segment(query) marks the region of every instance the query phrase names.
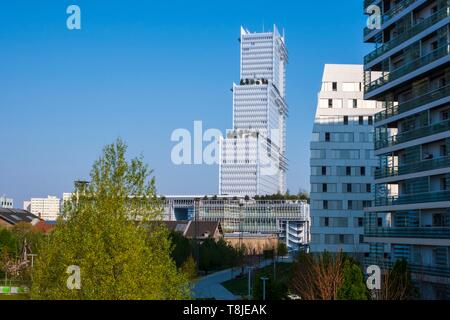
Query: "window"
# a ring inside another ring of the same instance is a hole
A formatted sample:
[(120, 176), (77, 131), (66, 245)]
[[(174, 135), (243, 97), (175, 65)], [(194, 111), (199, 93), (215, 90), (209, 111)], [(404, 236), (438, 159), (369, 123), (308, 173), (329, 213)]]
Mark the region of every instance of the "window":
[(326, 142), (330, 142), (331, 140), (331, 133), (327, 132), (325, 134), (325, 140)]
[(373, 125), (373, 116), (369, 116), (368, 119), (368, 125)]
[(371, 193), (372, 192), (371, 188), (371, 184), (366, 184), (366, 191), (367, 193)]
[(361, 87), (359, 82), (347, 82), (342, 84), (342, 90), (345, 92), (356, 92), (361, 91)]
[(364, 235), (359, 235), (359, 243), (364, 243)]
[(360, 217), (358, 219), (358, 227), (363, 227), (363, 219), (364, 218)]
[(344, 125), (348, 125), (348, 116), (344, 116)]
[(337, 91), (337, 82), (333, 82), (332, 85), (332, 89), (333, 91)]
[(361, 176), (365, 176), (366, 174), (366, 168), (364, 167), (360, 167), (360, 174)]
[(327, 192), (328, 192), (327, 184), (323, 184), (322, 187), (322, 192), (326, 193)]
[(351, 193), (352, 191), (352, 184), (346, 184), (346, 192)]
[(327, 150), (321, 149), (315, 149), (311, 150), (311, 158), (314, 159), (325, 159), (326, 151)]
[(332, 108), (333, 106), (333, 99), (328, 99), (328, 108)]
[(329, 201), (325, 200), (323, 202), (323, 208), (324, 210), (328, 210), (328, 202)]
[(325, 217), (324, 220), (324, 226), (327, 227), (329, 226), (329, 217)]
[(378, 217), (380, 218), (377, 218), (377, 225), (378, 227), (382, 227), (383, 226), (383, 222), (382, 218)]
[(357, 108), (358, 106), (358, 100), (356, 99), (351, 100), (354, 102), (352, 104), (353, 108)]
[(321, 171), (323, 176), (326, 176), (327, 174), (327, 167), (323, 166), (322, 165)]
[(353, 208), (353, 201), (349, 200), (347, 206), (348, 210), (352, 210)]
[(351, 176), (351, 167), (347, 166), (346, 169), (346, 176)]
[(443, 157), (447, 156), (447, 146), (445, 145), (440, 145), (440, 156)]
[(359, 116), (359, 125), (363, 125), (364, 123), (364, 117), (363, 116)]

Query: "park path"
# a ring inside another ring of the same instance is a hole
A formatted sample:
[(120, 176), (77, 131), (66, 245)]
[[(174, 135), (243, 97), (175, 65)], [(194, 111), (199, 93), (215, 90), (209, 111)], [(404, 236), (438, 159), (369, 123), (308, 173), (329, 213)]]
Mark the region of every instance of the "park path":
[[(240, 273), (242, 269), (240, 267), (223, 270), (198, 279), (193, 283), (193, 297), (196, 299), (209, 299), (213, 298), (217, 300), (241, 300), (241, 296), (236, 296), (220, 284), (226, 281), (230, 280), (234, 278)], [(260, 268), (264, 267), (272, 263), (272, 260), (264, 260), (256, 267)]]

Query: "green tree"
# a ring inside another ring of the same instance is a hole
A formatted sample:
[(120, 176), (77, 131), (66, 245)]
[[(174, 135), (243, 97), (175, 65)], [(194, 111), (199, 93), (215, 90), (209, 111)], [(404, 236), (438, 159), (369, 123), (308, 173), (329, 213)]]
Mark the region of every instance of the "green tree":
[(277, 248), (277, 254), (279, 257), (283, 257), (287, 255), (288, 253), (288, 249), (285, 243), (283, 242), (279, 242)]
[[(170, 255), (171, 245), (167, 228), (160, 222), (162, 215), (161, 205), (156, 195), (154, 178), (150, 177), (152, 173), (141, 157), (127, 161), (125, 156), (127, 147), (119, 138), (116, 143), (105, 147), (102, 156), (93, 164), (90, 184), (77, 187), (71, 201), (65, 204), (63, 217), (57, 221), (57, 226), (40, 248), (33, 273), (31, 296), (35, 299), (107, 299), (111, 300), (126, 299), (183, 299), (189, 297), (189, 287), (186, 275), (178, 271)], [(81, 290), (69, 290), (66, 285), (68, 277), (67, 268), (72, 265), (79, 266), (81, 275)]]
[(197, 266), (193, 257), (191, 256), (189, 256), (183, 264), (182, 263), (181, 269), (184, 274), (186, 274), (189, 280), (194, 280), (197, 276)]
[(367, 300), (369, 296), (368, 290), (365, 283), (364, 279), (364, 275), (362, 271), (358, 265), (349, 259), (347, 259), (344, 264), (344, 276), (342, 285), (338, 291), (338, 300)]

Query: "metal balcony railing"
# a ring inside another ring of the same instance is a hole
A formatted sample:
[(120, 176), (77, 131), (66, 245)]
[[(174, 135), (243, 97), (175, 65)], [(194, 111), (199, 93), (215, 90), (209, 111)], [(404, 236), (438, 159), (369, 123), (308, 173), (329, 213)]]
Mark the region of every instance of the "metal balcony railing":
[(383, 168), (375, 170), (375, 178), (378, 179), (403, 175), (417, 172), (421, 172), (431, 170), (443, 168), (450, 167), (450, 156), (445, 156), (447, 157), (442, 157), (434, 159), (426, 160), (421, 161), (410, 164), (400, 166), (388, 167)]
[[(408, 263), (409, 270), (414, 274), (435, 276), (442, 277), (450, 277), (450, 266), (430, 265), (410, 264)], [(377, 265), (384, 269), (390, 269), (394, 266), (394, 262), (384, 259), (366, 258), (364, 260), (365, 265)]]
[(388, 73), (373, 81), (365, 85), (365, 92), (368, 93), (382, 86), (387, 84), (392, 81), (397, 79), (417, 69), (427, 65), (449, 54), (450, 52), (450, 47), (448, 43), (447, 44), (435, 50), (430, 53), (415, 60), (393, 71)]
[(385, 139), (381, 139), (375, 138), (375, 149), (378, 150), (384, 148), (393, 146), (402, 143), (420, 138), (450, 130), (450, 120), (446, 120), (441, 122), (424, 127), (418, 129), (405, 132), (401, 133), (397, 135), (391, 136)]
[(450, 238), (450, 227), (392, 227), (388, 228), (368, 228), (364, 230), (364, 235), (370, 237), (386, 237), (390, 238), (394, 237), (405, 238), (416, 238), (439, 239), (446, 239)]
[(407, 101), (401, 103), (396, 105), (392, 102), (385, 103), (386, 108), (382, 111), (376, 114), (375, 115), (375, 122), (379, 122), (381, 121), (421, 106), (443, 98), (450, 96), (450, 85), (447, 85), (438, 89), (430, 91), (426, 93)]
[(423, 31), (435, 24), (441, 20), (450, 16), (450, 8), (447, 7), (442, 9), (434, 14), (416, 24), (391, 40), (385, 43), (364, 57), (364, 63), (366, 64), (374, 60), (390, 50), (396, 47), (402, 43)]
[[(392, 8), (384, 14), (382, 15), (381, 20), (381, 24), (383, 24), (387, 22), (395, 16), (397, 15), (406, 9), (412, 4), (418, 0), (404, 0)], [(367, 27), (365, 27), (364, 32), (364, 36), (366, 36), (371, 33), (374, 30)]]
[(376, 197), (375, 202), (375, 207), (387, 206), (391, 206), (408, 204), (423, 203), (435, 202), (446, 201), (450, 201), (450, 193), (449, 189), (444, 191), (430, 192), (424, 193), (408, 194), (404, 195), (396, 196)]

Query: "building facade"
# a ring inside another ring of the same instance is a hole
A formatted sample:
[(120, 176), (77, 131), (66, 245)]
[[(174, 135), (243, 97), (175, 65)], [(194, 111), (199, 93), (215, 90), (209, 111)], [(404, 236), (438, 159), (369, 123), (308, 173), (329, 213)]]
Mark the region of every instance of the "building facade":
[(13, 203), (13, 199), (9, 198), (6, 198), (6, 196), (0, 196), (0, 208), (12, 209), (14, 205)]
[(33, 198), (29, 201), (24, 201), (24, 210), (27, 210), (33, 214), (46, 221), (56, 221), (60, 213), (60, 199), (54, 196), (49, 196), (46, 198)]
[(309, 206), (305, 201), (282, 200), (275, 201), (263, 200), (256, 200), (249, 198), (237, 197), (229, 198), (225, 196), (165, 196), (164, 201), (164, 221), (181, 221), (190, 220), (220, 222), (226, 238), (253, 237), (273, 235), (286, 244), (289, 251), (293, 252), (306, 249), (310, 240), (310, 217)]
[[(387, 268), (400, 259), (405, 259), (409, 264), (413, 278), (419, 286), (422, 299), (450, 298), (450, 57), (450, 2), (446, 0), (413, 0), (393, 1), (365, 0), (365, 6), (378, 5), (382, 14), (379, 28), (366, 28), (364, 32), (365, 42), (376, 44), (376, 49), (365, 57), (365, 98), (381, 101), (384, 109), (375, 116), (375, 154), (380, 158), (376, 173), (375, 204), (366, 210), (365, 229), (365, 240), (370, 243), (370, 256), (366, 264), (377, 264)], [(382, 73), (375, 77), (373, 71)]]
[(285, 100), (285, 78), (287, 59), (287, 53), (284, 36), (280, 35), (275, 25), (272, 32), (252, 33), (241, 27), (240, 42), (240, 84), (233, 84), (233, 127), (219, 143), (220, 149), (219, 174), (219, 194), (228, 195), (265, 195), (285, 192), (286, 186), (285, 176), (286, 166), (285, 152), (286, 148), (285, 144), (287, 107)]
[(374, 172), (378, 163), (373, 152), (374, 115), (378, 110), (376, 101), (364, 101), (363, 96), (363, 65), (334, 65), (326, 64), (324, 70), (321, 90), (318, 95), (318, 103), (311, 144), (311, 157), (310, 161), (311, 169), (311, 214), (312, 218), (311, 235), (311, 252), (342, 252), (365, 255), (369, 250), (369, 245), (363, 240), (364, 226), (363, 222), (364, 214), (364, 207), (371, 206), (373, 199)]

